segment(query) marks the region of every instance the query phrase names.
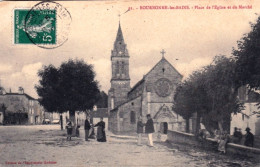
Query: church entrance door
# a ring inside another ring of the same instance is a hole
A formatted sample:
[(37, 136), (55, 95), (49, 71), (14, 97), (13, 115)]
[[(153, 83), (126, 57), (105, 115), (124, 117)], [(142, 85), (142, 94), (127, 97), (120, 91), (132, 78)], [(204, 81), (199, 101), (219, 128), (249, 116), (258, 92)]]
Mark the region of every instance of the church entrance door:
[(164, 134), (167, 134), (168, 128), (168, 123), (166, 122), (161, 122), (160, 125), (160, 132)]

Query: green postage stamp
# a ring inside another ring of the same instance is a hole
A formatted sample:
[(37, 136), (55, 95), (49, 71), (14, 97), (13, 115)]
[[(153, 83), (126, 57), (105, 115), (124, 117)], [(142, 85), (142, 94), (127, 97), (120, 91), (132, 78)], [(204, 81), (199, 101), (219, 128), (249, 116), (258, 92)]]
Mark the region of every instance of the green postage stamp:
[(14, 44), (33, 44), (39, 47), (47, 49), (53, 49), (59, 47), (65, 43), (68, 39), (70, 28), (70, 26), (72, 19), (69, 11), (60, 4), (56, 2), (40, 2), (35, 4), (35, 5), (28, 9), (14, 9)]
[(15, 9), (14, 12), (14, 43), (17, 44), (56, 44), (56, 12), (57, 11), (48, 9), (42, 10), (33, 10), (33, 11), (29, 9)]

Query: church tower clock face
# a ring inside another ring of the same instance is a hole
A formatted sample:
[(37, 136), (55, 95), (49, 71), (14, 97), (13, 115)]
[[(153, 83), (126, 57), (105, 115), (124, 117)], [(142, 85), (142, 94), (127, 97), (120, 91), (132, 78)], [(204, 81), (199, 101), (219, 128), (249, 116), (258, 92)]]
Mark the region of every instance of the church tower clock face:
[(170, 95), (172, 91), (172, 86), (171, 81), (165, 78), (160, 78), (162, 79), (158, 79), (155, 83), (154, 88), (157, 95), (161, 97), (166, 97)]

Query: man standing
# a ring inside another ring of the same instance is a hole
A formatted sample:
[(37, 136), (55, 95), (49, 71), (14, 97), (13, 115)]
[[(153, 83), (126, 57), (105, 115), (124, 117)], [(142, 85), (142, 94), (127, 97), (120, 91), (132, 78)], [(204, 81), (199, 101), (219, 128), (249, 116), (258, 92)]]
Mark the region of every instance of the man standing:
[(85, 132), (85, 141), (90, 141), (88, 140), (89, 132), (89, 131), (91, 127), (88, 119), (90, 118), (87, 116), (85, 122), (84, 128)]
[(253, 147), (254, 139), (254, 135), (249, 131), (252, 130), (248, 127), (247, 126), (246, 131), (248, 133), (246, 133), (244, 145), (249, 147)]
[(148, 135), (149, 146), (153, 147), (153, 140), (152, 135), (154, 132), (154, 128), (153, 121), (150, 114), (147, 114), (147, 121), (145, 127), (145, 133), (149, 134)]
[(138, 118), (137, 127), (138, 141), (138, 145), (141, 146), (142, 140), (143, 127), (144, 125), (142, 121), (142, 116), (139, 116)]

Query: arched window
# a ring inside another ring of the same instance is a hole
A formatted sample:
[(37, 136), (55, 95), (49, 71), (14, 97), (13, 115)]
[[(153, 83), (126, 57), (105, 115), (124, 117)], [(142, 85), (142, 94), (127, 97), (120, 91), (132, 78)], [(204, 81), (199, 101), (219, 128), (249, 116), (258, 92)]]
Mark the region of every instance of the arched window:
[(130, 116), (130, 121), (132, 124), (136, 123), (136, 116), (134, 111), (131, 111)]
[(118, 74), (119, 74), (119, 62), (117, 60), (116, 64), (115, 73)]
[(126, 63), (122, 62), (121, 69), (121, 74), (124, 78), (125, 70), (125, 64)]

